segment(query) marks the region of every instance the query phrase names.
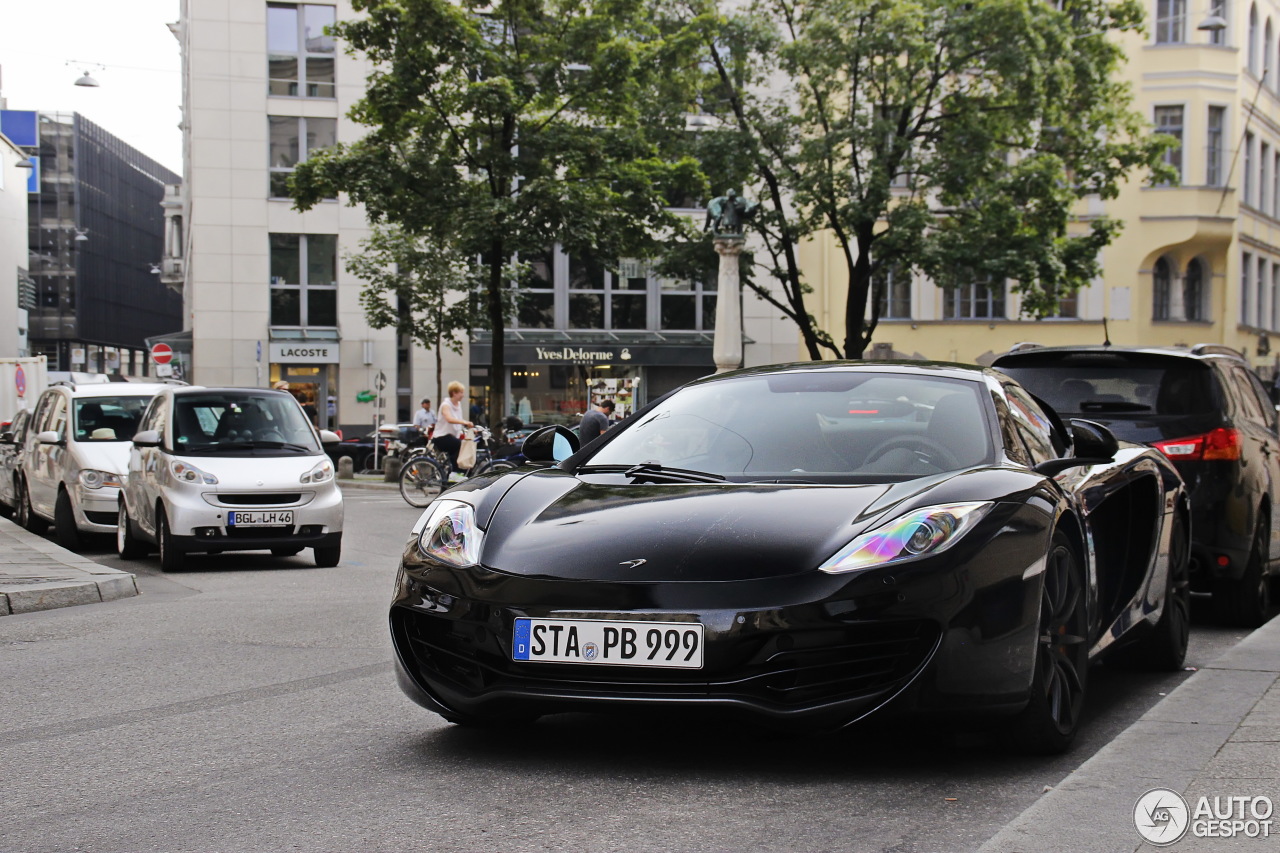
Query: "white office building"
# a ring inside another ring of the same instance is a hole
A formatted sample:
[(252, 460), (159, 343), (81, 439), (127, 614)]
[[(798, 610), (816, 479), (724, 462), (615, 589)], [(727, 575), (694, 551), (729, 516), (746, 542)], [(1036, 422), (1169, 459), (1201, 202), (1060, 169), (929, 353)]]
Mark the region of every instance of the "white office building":
[[(318, 409), (320, 425), (357, 429), (372, 423), (378, 374), (386, 377), (386, 419), (410, 416), (422, 396), (436, 397), (435, 353), (398, 340), (393, 330), (370, 330), (359, 303), (362, 282), (344, 271), (342, 257), (355, 251), (368, 230), (362, 210), (333, 199), (302, 214), (283, 195), (288, 172), (313, 149), (357, 138), (363, 130), (345, 116), (362, 94), (368, 65), (345, 54), (323, 30), (328, 23), (353, 15), (349, 3), (292, 3), (269, 0), (181, 0), (181, 21), (173, 28), (182, 46), (184, 82), (184, 181), (180, 208), (171, 211), (165, 271), (184, 292), (192, 377), (201, 384), (266, 385), (283, 379)], [(618, 274), (552, 249), (536, 262), (546, 285), (530, 293), (507, 336), (507, 375), (500, 377), (511, 412), (530, 422), (573, 422), (590, 401), (625, 395), (627, 410), (686, 380), (715, 370), (711, 352), (715, 295), (713, 286), (661, 280), (635, 261)], [(743, 299), (745, 365), (791, 360), (800, 356), (795, 328), (750, 294)], [(443, 383), (456, 379), (469, 386), (472, 400), (483, 401), (488, 380), (488, 342), (480, 337), (461, 354), (443, 352)], [(187, 343), (179, 336), (171, 341), (180, 352)]]

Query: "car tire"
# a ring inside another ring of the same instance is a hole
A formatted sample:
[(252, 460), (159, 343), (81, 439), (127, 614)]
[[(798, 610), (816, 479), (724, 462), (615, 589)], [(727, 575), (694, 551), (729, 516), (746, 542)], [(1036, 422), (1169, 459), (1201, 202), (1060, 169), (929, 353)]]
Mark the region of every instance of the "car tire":
[(1022, 752), (1045, 755), (1062, 753), (1069, 749), (1078, 730), (1085, 699), (1088, 671), (1087, 615), (1085, 581), (1080, 562), (1065, 535), (1059, 531), (1052, 538), (1043, 579), (1037, 631), (1034, 671), (1028, 704), (1013, 720), (1007, 732), (1012, 746)]
[(1243, 575), (1238, 579), (1221, 579), (1215, 584), (1213, 594), (1214, 607), (1221, 621), (1231, 625), (1248, 628), (1256, 628), (1265, 623), (1269, 617), (1271, 606), (1270, 584), (1265, 572), (1265, 556), (1269, 524), (1263, 523), (1257, 529)]
[(271, 554), (276, 557), (289, 557), (294, 556), (301, 552), (304, 549), (300, 547), (287, 546), (289, 547), (275, 547), (271, 548)]
[(419, 455), (411, 458), (402, 465), (398, 477), (399, 489), (403, 499), (412, 506), (422, 508), (428, 506), (446, 487), (447, 474), (436, 463), (425, 455)]
[(331, 546), (317, 547), (313, 548), (314, 564), (319, 568), (332, 568), (339, 564), (341, 556), (341, 541), (336, 544)]
[(183, 565), (183, 554), (176, 548), (167, 518), (162, 509), (158, 509), (157, 515), (156, 536), (160, 560), (160, 567), (163, 572), (174, 572), (180, 570)]
[(132, 522), (123, 499), (119, 504), (118, 508), (116, 542), (117, 553), (122, 559), (133, 560), (146, 556), (148, 549), (145, 543), (136, 537), (133, 530)]
[(1186, 525), (1180, 515), (1175, 517), (1169, 555), (1170, 566), (1162, 615), (1153, 630), (1135, 644), (1117, 651), (1115, 661), (1123, 666), (1156, 671), (1176, 671), (1182, 668), (1188, 646), (1191, 620), (1191, 598), (1189, 574), (1189, 542)]
[(49, 523), (36, 514), (33, 508), (25, 480), (20, 480), (18, 488), (18, 498), (17, 523), (28, 531), (37, 534), (43, 534), (47, 529)]
[(59, 491), (55, 506), (54, 525), (58, 542), (63, 547), (72, 551), (80, 550), (84, 538), (77, 526), (69, 493), (66, 489), (62, 487)]

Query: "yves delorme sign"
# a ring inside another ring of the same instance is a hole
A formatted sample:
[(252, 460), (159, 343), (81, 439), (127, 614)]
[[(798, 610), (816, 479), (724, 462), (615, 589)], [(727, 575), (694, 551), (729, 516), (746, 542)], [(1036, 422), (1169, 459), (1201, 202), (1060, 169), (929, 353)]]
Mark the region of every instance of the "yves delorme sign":
[(340, 343), (278, 342), (272, 342), (269, 346), (269, 358), (272, 363), (291, 364), (324, 364), (339, 363)]
[[(556, 343), (548, 344), (508, 343), (504, 349), (504, 360), (508, 365), (529, 364), (576, 364), (595, 365), (608, 364), (629, 365), (713, 365), (710, 343), (617, 344), (591, 343), (576, 345)], [(490, 344), (471, 344), (471, 360), (473, 364), (485, 365), (490, 357)]]

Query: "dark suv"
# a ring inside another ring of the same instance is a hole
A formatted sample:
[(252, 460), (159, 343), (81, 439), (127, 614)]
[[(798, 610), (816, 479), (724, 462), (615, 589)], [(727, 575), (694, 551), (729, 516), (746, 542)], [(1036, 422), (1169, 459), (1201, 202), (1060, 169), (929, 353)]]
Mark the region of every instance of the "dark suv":
[(1263, 385), (1240, 354), (1226, 347), (1202, 344), (1189, 348), (1035, 347), (1000, 355), (992, 366), (1011, 376), (1064, 417), (1081, 417), (1105, 424), (1119, 438), (1150, 444), (1164, 452), (1175, 464), (1189, 488), (1192, 507), (1191, 586), (1197, 591), (1212, 591), (1216, 610), (1224, 620), (1249, 627), (1264, 623), (1270, 610), (1269, 585), (1280, 555), (1280, 514), (1275, 510), (1280, 484), (1280, 436), (1277, 431), (1277, 413)]

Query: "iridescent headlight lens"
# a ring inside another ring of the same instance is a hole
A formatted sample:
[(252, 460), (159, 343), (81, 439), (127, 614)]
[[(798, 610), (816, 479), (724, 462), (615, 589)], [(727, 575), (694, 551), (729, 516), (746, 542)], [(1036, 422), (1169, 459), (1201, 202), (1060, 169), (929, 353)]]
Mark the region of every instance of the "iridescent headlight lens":
[(917, 559), (938, 554), (948, 549), (993, 508), (993, 502), (976, 502), (928, 507), (912, 511), (857, 537), (823, 564), (819, 570), (830, 573), (852, 572), (886, 564)]
[(478, 564), (483, 536), (483, 531), (476, 526), (473, 507), (463, 502), (454, 500), (439, 500), (426, 511), (427, 519), (418, 537), (419, 550), (426, 556), (448, 565), (459, 567), (468, 567)]

